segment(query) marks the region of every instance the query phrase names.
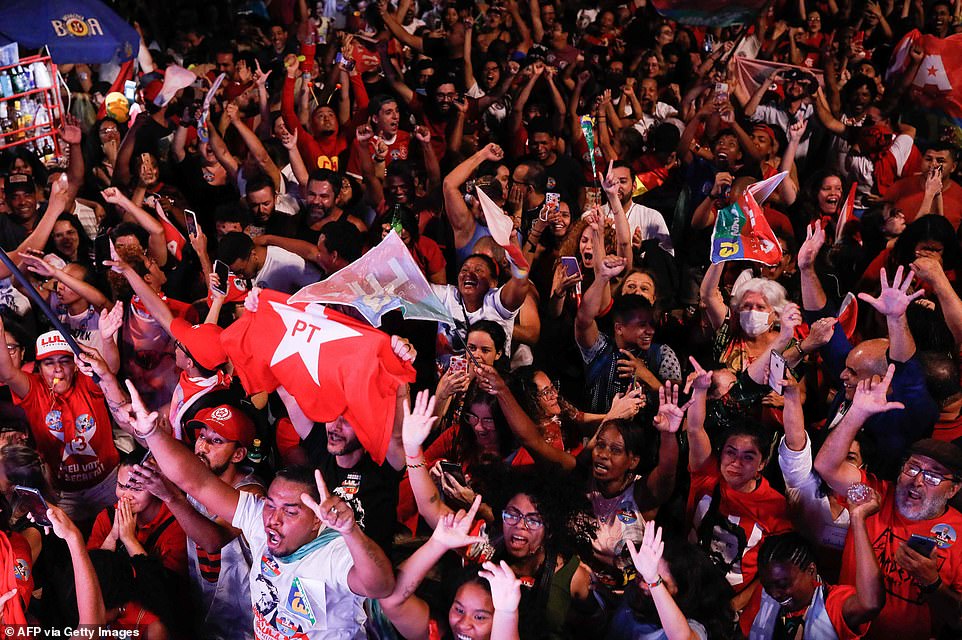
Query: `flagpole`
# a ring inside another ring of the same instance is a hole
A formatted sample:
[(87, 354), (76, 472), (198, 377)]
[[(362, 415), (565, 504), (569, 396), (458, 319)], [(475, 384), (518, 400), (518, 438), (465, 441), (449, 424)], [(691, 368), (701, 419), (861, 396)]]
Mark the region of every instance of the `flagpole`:
[[(35, 306), (41, 310), (51, 323), (56, 331), (61, 334), (74, 354), (79, 356), (83, 353), (74, 338), (25, 275), (5, 251), (0, 250), (0, 260), (23, 287), (25, 292)], [(95, 372), (92, 377), (94, 382), (99, 383), (100, 379)]]

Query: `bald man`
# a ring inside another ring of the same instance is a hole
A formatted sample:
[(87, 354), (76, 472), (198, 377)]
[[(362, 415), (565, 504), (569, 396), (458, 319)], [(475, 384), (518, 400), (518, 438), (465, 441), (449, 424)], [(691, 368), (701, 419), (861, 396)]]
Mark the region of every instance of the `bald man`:
[(812, 326), (812, 332), (825, 336), (820, 352), (828, 379), (837, 381), (838, 390), (826, 419), (826, 424), (830, 429), (835, 427), (849, 408), (858, 383), (863, 380), (884, 375), (889, 364), (895, 364), (895, 372), (890, 389), (891, 400), (904, 403), (905, 409), (874, 415), (865, 422), (864, 431), (877, 443), (878, 459), (874, 472), (882, 478), (890, 479), (896, 476), (905, 452), (911, 443), (931, 436), (939, 411), (926, 385), (924, 370), (916, 355), (916, 346), (905, 314), (907, 307), (923, 293), (919, 291), (910, 294), (912, 274), (900, 267), (893, 275), (882, 272), (880, 293), (877, 298), (863, 293), (858, 297), (885, 317), (889, 339), (865, 340), (853, 346), (843, 329), (834, 319), (838, 309), (828, 301), (815, 270), (816, 258), (825, 240), (824, 229), (815, 229), (799, 249), (798, 262), (801, 279), (804, 319)]

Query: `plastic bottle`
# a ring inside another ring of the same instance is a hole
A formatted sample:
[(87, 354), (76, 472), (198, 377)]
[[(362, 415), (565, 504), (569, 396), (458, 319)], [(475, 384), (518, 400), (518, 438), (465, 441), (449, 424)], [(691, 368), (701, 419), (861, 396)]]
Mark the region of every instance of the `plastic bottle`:
[(52, 80), (48, 69), (45, 63), (41, 62), (34, 62), (31, 66), (33, 77), (36, 87), (45, 89), (53, 86)]
[(4, 71), (0, 73), (0, 94), (6, 97), (14, 95), (15, 92), (9, 71)]

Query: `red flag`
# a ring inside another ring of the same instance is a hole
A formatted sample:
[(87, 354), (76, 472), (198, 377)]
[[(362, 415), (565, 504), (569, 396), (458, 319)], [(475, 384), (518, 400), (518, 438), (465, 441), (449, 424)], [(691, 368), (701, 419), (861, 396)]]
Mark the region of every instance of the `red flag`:
[[(115, 79), (107, 93), (117, 92), (123, 93), (126, 81), (134, 79), (134, 65), (137, 60), (136, 56), (122, 63), (119, 71)], [(98, 108), (97, 118), (102, 120), (106, 115), (106, 101)]]
[(718, 211), (711, 241), (710, 259), (712, 263), (736, 260), (750, 260), (769, 265), (777, 264), (782, 258), (781, 246), (766, 219), (761, 205), (786, 176), (788, 172), (782, 172), (765, 180), (750, 185), (734, 204)]
[(236, 373), (248, 393), (269, 392), (282, 385), (294, 397), (307, 416), (316, 422), (329, 422), (343, 416), (354, 428), (360, 442), (379, 465), (385, 458), (393, 426), (397, 388), (402, 383), (415, 381), (415, 371), (411, 365), (403, 362), (393, 353), (388, 335), (357, 320), (318, 305), (305, 303), (287, 304), (288, 295), (263, 289), (259, 295), (257, 312), (246, 313), (221, 334), (221, 342), (234, 365)]
[(916, 29), (905, 35), (897, 46), (886, 74), (887, 80), (898, 74), (904, 73), (910, 65), (910, 51), (915, 46), (921, 47), (924, 55), (922, 62), (912, 81), (910, 89), (913, 100), (925, 107), (942, 110), (957, 124), (962, 123), (962, 34), (956, 34), (943, 39), (930, 34), (923, 35)]
[(839, 244), (843, 237), (846, 225), (851, 221), (855, 220), (854, 215), (854, 208), (856, 189), (857, 183), (853, 182), (847, 197), (843, 203), (836, 221), (835, 232), (835, 238), (834, 243)]
[(169, 219), (164, 210), (159, 198), (155, 199), (155, 209), (163, 227), (167, 247), (171, 254), (175, 256), (178, 261), (182, 260), (183, 250), (187, 243), (186, 239)]
[(837, 317), (838, 323), (850, 341), (855, 332), (857, 322), (858, 310), (858, 306), (854, 293), (848, 292), (841, 304)]

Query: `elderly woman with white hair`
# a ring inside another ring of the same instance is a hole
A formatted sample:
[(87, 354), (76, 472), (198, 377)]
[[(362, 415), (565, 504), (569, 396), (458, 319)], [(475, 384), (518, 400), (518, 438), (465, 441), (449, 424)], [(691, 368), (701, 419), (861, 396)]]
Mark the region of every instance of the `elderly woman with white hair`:
[[(727, 305), (719, 287), (725, 263), (710, 265), (700, 287), (701, 300), (712, 328), (716, 330), (714, 349), (716, 360), (735, 373), (747, 372), (753, 379), (763, 384), (769, 355), (773, 350), (782, 354), (789, 369), (798, 364), (811, 349), (795, 338), (795, 329), (801, 322), (801, 313), (798, 305), (787, 301), (785, 288), (777, 282), (764, 278), (740, 276), (733, 287), (730, 300)], [(762, 401), (765, 406), (781, 407), (783, 403), (781, 396), (772, 392)]]

